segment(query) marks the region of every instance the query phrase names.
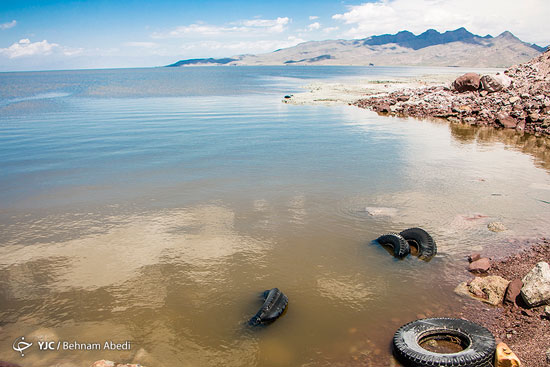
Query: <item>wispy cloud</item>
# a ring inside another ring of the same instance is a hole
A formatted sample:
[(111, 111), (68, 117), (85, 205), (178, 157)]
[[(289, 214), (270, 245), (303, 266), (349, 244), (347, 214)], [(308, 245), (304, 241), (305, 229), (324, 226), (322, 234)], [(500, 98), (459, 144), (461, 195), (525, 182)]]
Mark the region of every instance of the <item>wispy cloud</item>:
[(201, 23), (196, 23), (188, 25), (179, 26), (166, 32), (155, 32), (150, 36), (155, 39), (172, 38), (181, 38), (191, 36), (217, 36), (225, 34), (233, 36), (238, 36), (257, 35), (257, 32), (280, 33), (285, 30), (290, 21), (289, 17), (279, 17), (275, 19), (257, 19), (245, 20), (225, 25), (213, 25)]
[(0, 30), (4, 30), (12, 28), (16, 26), (17, 25), (17, 21), (15, 20), (10, 21), (12, 22), (8, 22), (0, 24)]
[(309, 20), (315, 20), (320, 18), (317, 16), (309, 16)]
[(134, 42), (128, 42), (124, 43), (125, 46), (143, 48), (147, 48), (149, 49), (154, 48), (158, 46), (158, 44), (154, 42), (138, 41)]
[(205, 51), (220, 51), (236, 53), (245, 53), (270, 52), (276, 49), (291, 47), (303, 42), (305, 42), (305, 40), (298, 37), (290, 36), (285, 39), (277, 40), (260, 40), (238, 41), (230, 42), (212, 41), (192, 42), (181, 45), (180, 50), (186, 52), (191, 51), (195, 52), (198, 51), (202, 52)]
[(6, 48), (0, 48), (0, 54), (6, 56), (11, 59), (28, 56), (45, 56), (57, 53), (66, 56), (73, 56), (79, 54), (84, 50), (80, 49), (74, 49), (60, 46), (59, 44), (51, 43), (46, 40), (36, 42), (32, 42), (28, 39), (22, 39)]
[[(550, 42), (550, 23), (547, 19), (550, 12), (550, 0), (524, 0), (520, 7), (516, 1), (488, 0), (481, 1), (477, 0), (378, 0), (358, 5), (348, 6), (348, 11), (341, 14), (335, 14), (332, 18), (351, 26), (345, 35), (349, 37), (365, 37), (376, 34), (387, 33), (392, 33), (405, 29), (418, 33), (430, 28), (434, 28), (440, 31), (450, 30), (465, 26), (468, 30), (481, 35), (489, 34), (496, 35), (505, 30), (509, 30), (524, 40), (546, 44)], [(474, 14), (471, 9), (476, 9)]]

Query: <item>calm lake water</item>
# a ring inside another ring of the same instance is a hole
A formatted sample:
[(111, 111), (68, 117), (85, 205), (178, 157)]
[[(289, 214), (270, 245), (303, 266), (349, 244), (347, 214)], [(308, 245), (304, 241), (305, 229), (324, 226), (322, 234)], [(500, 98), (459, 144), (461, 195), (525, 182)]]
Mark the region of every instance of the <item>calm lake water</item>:
[[(147, 366), (276, 366), (393, 365), (389, 344), (397, 327), (422, 315), (441, 316), (464, 301), (452, 293), (459, 280), (467, 279), (465, 256), (474, 250), (494, 254), (518, 245), (514, 240), (545, 235), (550, 223), (550, 154), (547, 140), (489, 129), (475, 129), (438, 122), (383, 117), (351, 106), (297, 106), (281, 103), (281, 98), (313, 80), (414, 76), (430, 73), (461, 73), (458, 69), (335, 67), (294, 67), (288, 66), (72, 71), (0, 74), (0, 359), (28, 366), (88, 366), (97, 359), (141, 363)], [(380, 234), (415, 226), (426, 228), (438, 242), (439, 253), (430, 263), (411, 257), (399, 261), (373, 242)], [(20, 335), (30, 341), (47, 340), (92, 343), (131, 341), (131, 351), (39, 351), (35, 344), (21, 357), (11, 346)], [(287, 312), (271, 326), (252, 330), (244, 324), (261, 306), (260, 293), (277, 286), (290, 298)], [(486, 230), (490, 221), (502, 221), (509, 230), (497, 234)], [(391, 208), (389, 216), (369, 215), (377, 208)]]

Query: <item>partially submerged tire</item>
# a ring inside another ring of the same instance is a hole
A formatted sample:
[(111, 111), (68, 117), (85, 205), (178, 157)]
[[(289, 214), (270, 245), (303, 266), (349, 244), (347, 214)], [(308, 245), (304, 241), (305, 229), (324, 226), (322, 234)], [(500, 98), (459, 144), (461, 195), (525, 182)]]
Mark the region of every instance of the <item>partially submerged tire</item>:
[(409, 254), (410, 248), (408, 243), (400, 234), (394, 233), (391, 233), (380, 236), (376, 241), (382, 245), (389, 245), (393, 247), (394, 256), (400, 258), (401, 258)]
[(270, 290), (266, 290), (263, 294), (264, 302), (257, 313), (249, 320), (249, 325), (253, 326), (270, 323), (276, 320), (283, 313), (287, 306), (288, 302), (287, 296), (282, 293), (278, 288), (274, 288)]
[(421, 228), (409, 228), (399, 233), (409, 244), (409, 246), (415, 246), (418, 250), (418, 257), (424, 260), (428, 260), (435, 256), (437, 252), (437, 247), (435, 242), (428, 232), (427, 232)]
[[(468, 320), (445, 318), (429, 318), (411, 322), (398, 329), (393, 338), (394, 351), (398, 359), (406, 366), (459, 366), (468, 367), (489, 366), (494, 356), (496, 345), (494, 336), (485, 328)], [(452, 340), (460, 345), (462, 350), (455, 353), (438, 353), (424, 349), (421, 345), (432, 340)]]

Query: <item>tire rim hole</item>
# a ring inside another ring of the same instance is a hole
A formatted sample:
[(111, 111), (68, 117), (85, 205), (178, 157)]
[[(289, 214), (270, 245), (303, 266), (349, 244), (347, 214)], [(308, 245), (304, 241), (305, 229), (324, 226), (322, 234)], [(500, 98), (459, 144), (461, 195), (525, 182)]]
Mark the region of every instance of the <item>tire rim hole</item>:
[(471, 341), (465, 335), (455, 334), (446, 333), (432, 333), (428, 335), (421, 337), (419, 341), (419, 345), (424, 349), (431, 352), (441, 354), (457, 353), (462, 351), (469, 347)]
[(417, 242), (413, 240), (407, 240), (408, 243), (410, 248), (410, 254), (413, 256), (418, 256), (419, 252), (419, 246)]

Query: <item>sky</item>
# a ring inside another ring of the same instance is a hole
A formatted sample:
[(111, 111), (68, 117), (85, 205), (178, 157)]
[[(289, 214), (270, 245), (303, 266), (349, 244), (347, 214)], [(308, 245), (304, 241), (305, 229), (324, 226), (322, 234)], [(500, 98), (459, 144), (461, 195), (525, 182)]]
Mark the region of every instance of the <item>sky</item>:
[(463, 27), (476, 34), (496, 36), (507, 29), (524, 41), (544, 46), (550, 45), (550, 0), (410, 0), (378, 0), (356, 1), (299, 0), (287, 1), (237, 0), (231, 1), (209, 0), (202, 1), (192, 0), (76, 0), (72, 1), (50, 0), (0, 0), (0, 71), (57, 70), (91, 68), (147, 67), (167, 65), (181, 59), (211, 57), (228, 57), (241, 54), (254, 54), (268, 52), (313, 40), (338, 39), (354, 39), (406, 30), (418, 34), (432, 28), (442, 32)]

